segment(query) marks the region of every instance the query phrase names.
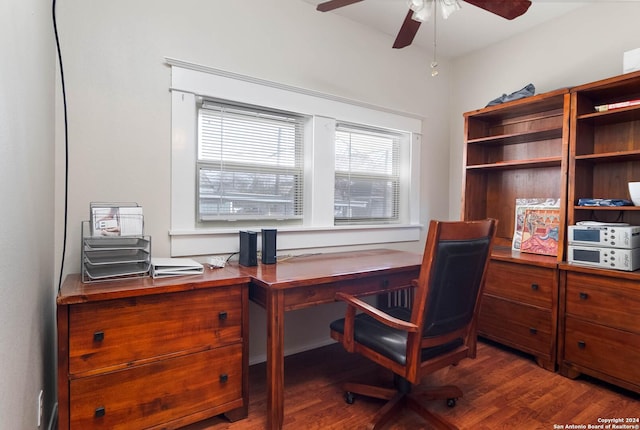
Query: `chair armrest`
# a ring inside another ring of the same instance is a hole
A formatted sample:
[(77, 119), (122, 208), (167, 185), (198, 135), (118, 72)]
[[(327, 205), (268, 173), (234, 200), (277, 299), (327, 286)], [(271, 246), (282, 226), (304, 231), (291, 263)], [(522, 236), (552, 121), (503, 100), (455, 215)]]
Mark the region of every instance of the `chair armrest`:
[(350, 306), (367, 314), (382, 323), (390, 327), (409, 332), (418, 332), (418, 326), (412, 323), (396, 318), (353, 296), (342, 292), (337, 292), (335, 298), (338, 300), (344, 301)]

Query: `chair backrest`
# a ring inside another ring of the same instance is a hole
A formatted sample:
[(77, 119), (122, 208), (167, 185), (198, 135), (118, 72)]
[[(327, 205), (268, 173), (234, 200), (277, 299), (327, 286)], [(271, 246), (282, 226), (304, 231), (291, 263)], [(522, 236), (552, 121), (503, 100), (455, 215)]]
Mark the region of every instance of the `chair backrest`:
[(430, 346), (429, 339), (440, 338), (444, 341), (461, 338), (464, 343), (474, 325), (485, 275), (489, 260), (497, 221), (490, 219), (479, 221), (455, 221), (451, 222), (431, 221), (412, 312), (412, 321), (422, 326), (422, 346)]

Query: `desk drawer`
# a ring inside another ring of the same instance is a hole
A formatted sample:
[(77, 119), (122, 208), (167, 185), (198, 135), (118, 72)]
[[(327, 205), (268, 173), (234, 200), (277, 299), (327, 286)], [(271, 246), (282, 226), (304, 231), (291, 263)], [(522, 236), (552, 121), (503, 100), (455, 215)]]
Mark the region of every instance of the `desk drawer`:
[(564, 361), (576, 364), (614, 377), (640, 387), (640, 335), (599, 325), (569, 317), (566, 317), (566, 324)]
[(497, 298), (490, 295), (483, 295), (478, 322), (479, 334), (500, 342), (537, 355), (550, 356), (552, 347), (552, 319), (550, 311)]
[(490, 294), (533, 305), (546, 308), (551, 309), (553, 300), (553, 294), (555, 282), (555, 269), (538, 267), (492, 260), (489, 265), (485, 285), (485, 292)]
[[(210, 350), (114, 372), (72, 380), (70, 384), (71, 430), (82, 430), (95, 428), (128, 430), (145, 428), (169, 422), (177, 417), (185, 417), (205, 411), (211, 416), (242, 405), (242, 345), (232, 345), (227, 347)], [(174, 428), (169, 426), (162, 428)]]
[[(358, 277), (353, 279), (346, 279), (338, 281), (287, 289), (285, 291), (285, 308), (287, 311), (324, 303), (330, 303), (335, 302), (335, 294), (339, 291), (355, 295), (380, 294), (401, 288), (407, 288), (412, 286), (412, 281), (418, 277), (418, 271), (405, 271), (403, 272), (371, 275)], [(253, 297), (259, 298), (260, 290), (256, 290)]]
[(69, 371), (71, 375), (92, 372), (109, 367), (113, 370), (120, 367), (126, 367), (151, 358), (207, 349), (217, 346), (239, 342), (241, 338), (242, 310), (241, 285), (221, 288), (197, 290), (175, 293), (145, 296), (82, 304), (70, 306), (69, 315)]
[(597, 323), (634, 332), (640, 333), (640, 314), (637, 309), (640, 302), (640, 290), (637, 281), (600, 277), (578, 273), (567, 272), (566, 314), (576, 316)]

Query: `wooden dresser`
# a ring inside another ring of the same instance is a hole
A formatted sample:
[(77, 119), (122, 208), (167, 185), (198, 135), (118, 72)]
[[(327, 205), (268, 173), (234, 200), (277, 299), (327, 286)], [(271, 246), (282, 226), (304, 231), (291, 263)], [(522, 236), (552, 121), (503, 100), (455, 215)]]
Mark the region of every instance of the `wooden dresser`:
[[(551, 371), (555, 371), (556, 351), (558, 283), (558, 273), (555, 263), (540, 255), (536, 267), (529, 261), (525, 263), (521, 259), (511, 258), (512, 251), (499, 249), (494, 252), (488, 270), (478, 323), (478, 331), (479, 335), (531, 354), (535, 359), (539, 366)], [(531, 256), (532, 261), (537, 256)]]
[(87, 284), (82, 283), (79, 275), (70, 275), (65, 281), (57, 298), (59, 429), (83, 430), (90, 428), (119, 429), (173, 429), (223, 413), (232, 421), (246, 417), (248, 410), (248, 286), (250, 279), (224, 269), (206, 269), (205, 274), (161, 279), (142, 278)]
[(561, 274), (561, 329), (559, 362), (561, 374), (573, 378), (585, 373), (633, 391), (640, 392), (640, 368), (637, 361), (640, 356), (640, 315), (637, 310), (640, 299), (640, 280), (637, 273), (628, 273), (564, 265)]

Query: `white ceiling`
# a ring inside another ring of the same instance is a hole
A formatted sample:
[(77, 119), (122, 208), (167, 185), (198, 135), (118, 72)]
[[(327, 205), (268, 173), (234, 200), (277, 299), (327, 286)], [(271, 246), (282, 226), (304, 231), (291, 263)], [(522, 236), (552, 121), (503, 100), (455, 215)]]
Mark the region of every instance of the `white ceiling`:
[[(513, 20), (507, 20), (461, 0), (462, 9), (453, 13), (446, 21), (439, 12), (436, 20), (438, 57), (454, 58), (485, 47), (527, 30), (544, 22), (555, 19), (595, 0), (575, 0), (571, 1), (553, 0), (532, 0), (532, 4), (525, 14)], [(391, 36), (389, 50), (408, 11), (408, 0), (365, 0), (360, 2), (324, 13), (333, 13), (373, 28)], [(433, 16), (428, 22), (422, 23), (413, 44), (433, 52)], [(326, 0), (301, 0), (314, 6)]]

